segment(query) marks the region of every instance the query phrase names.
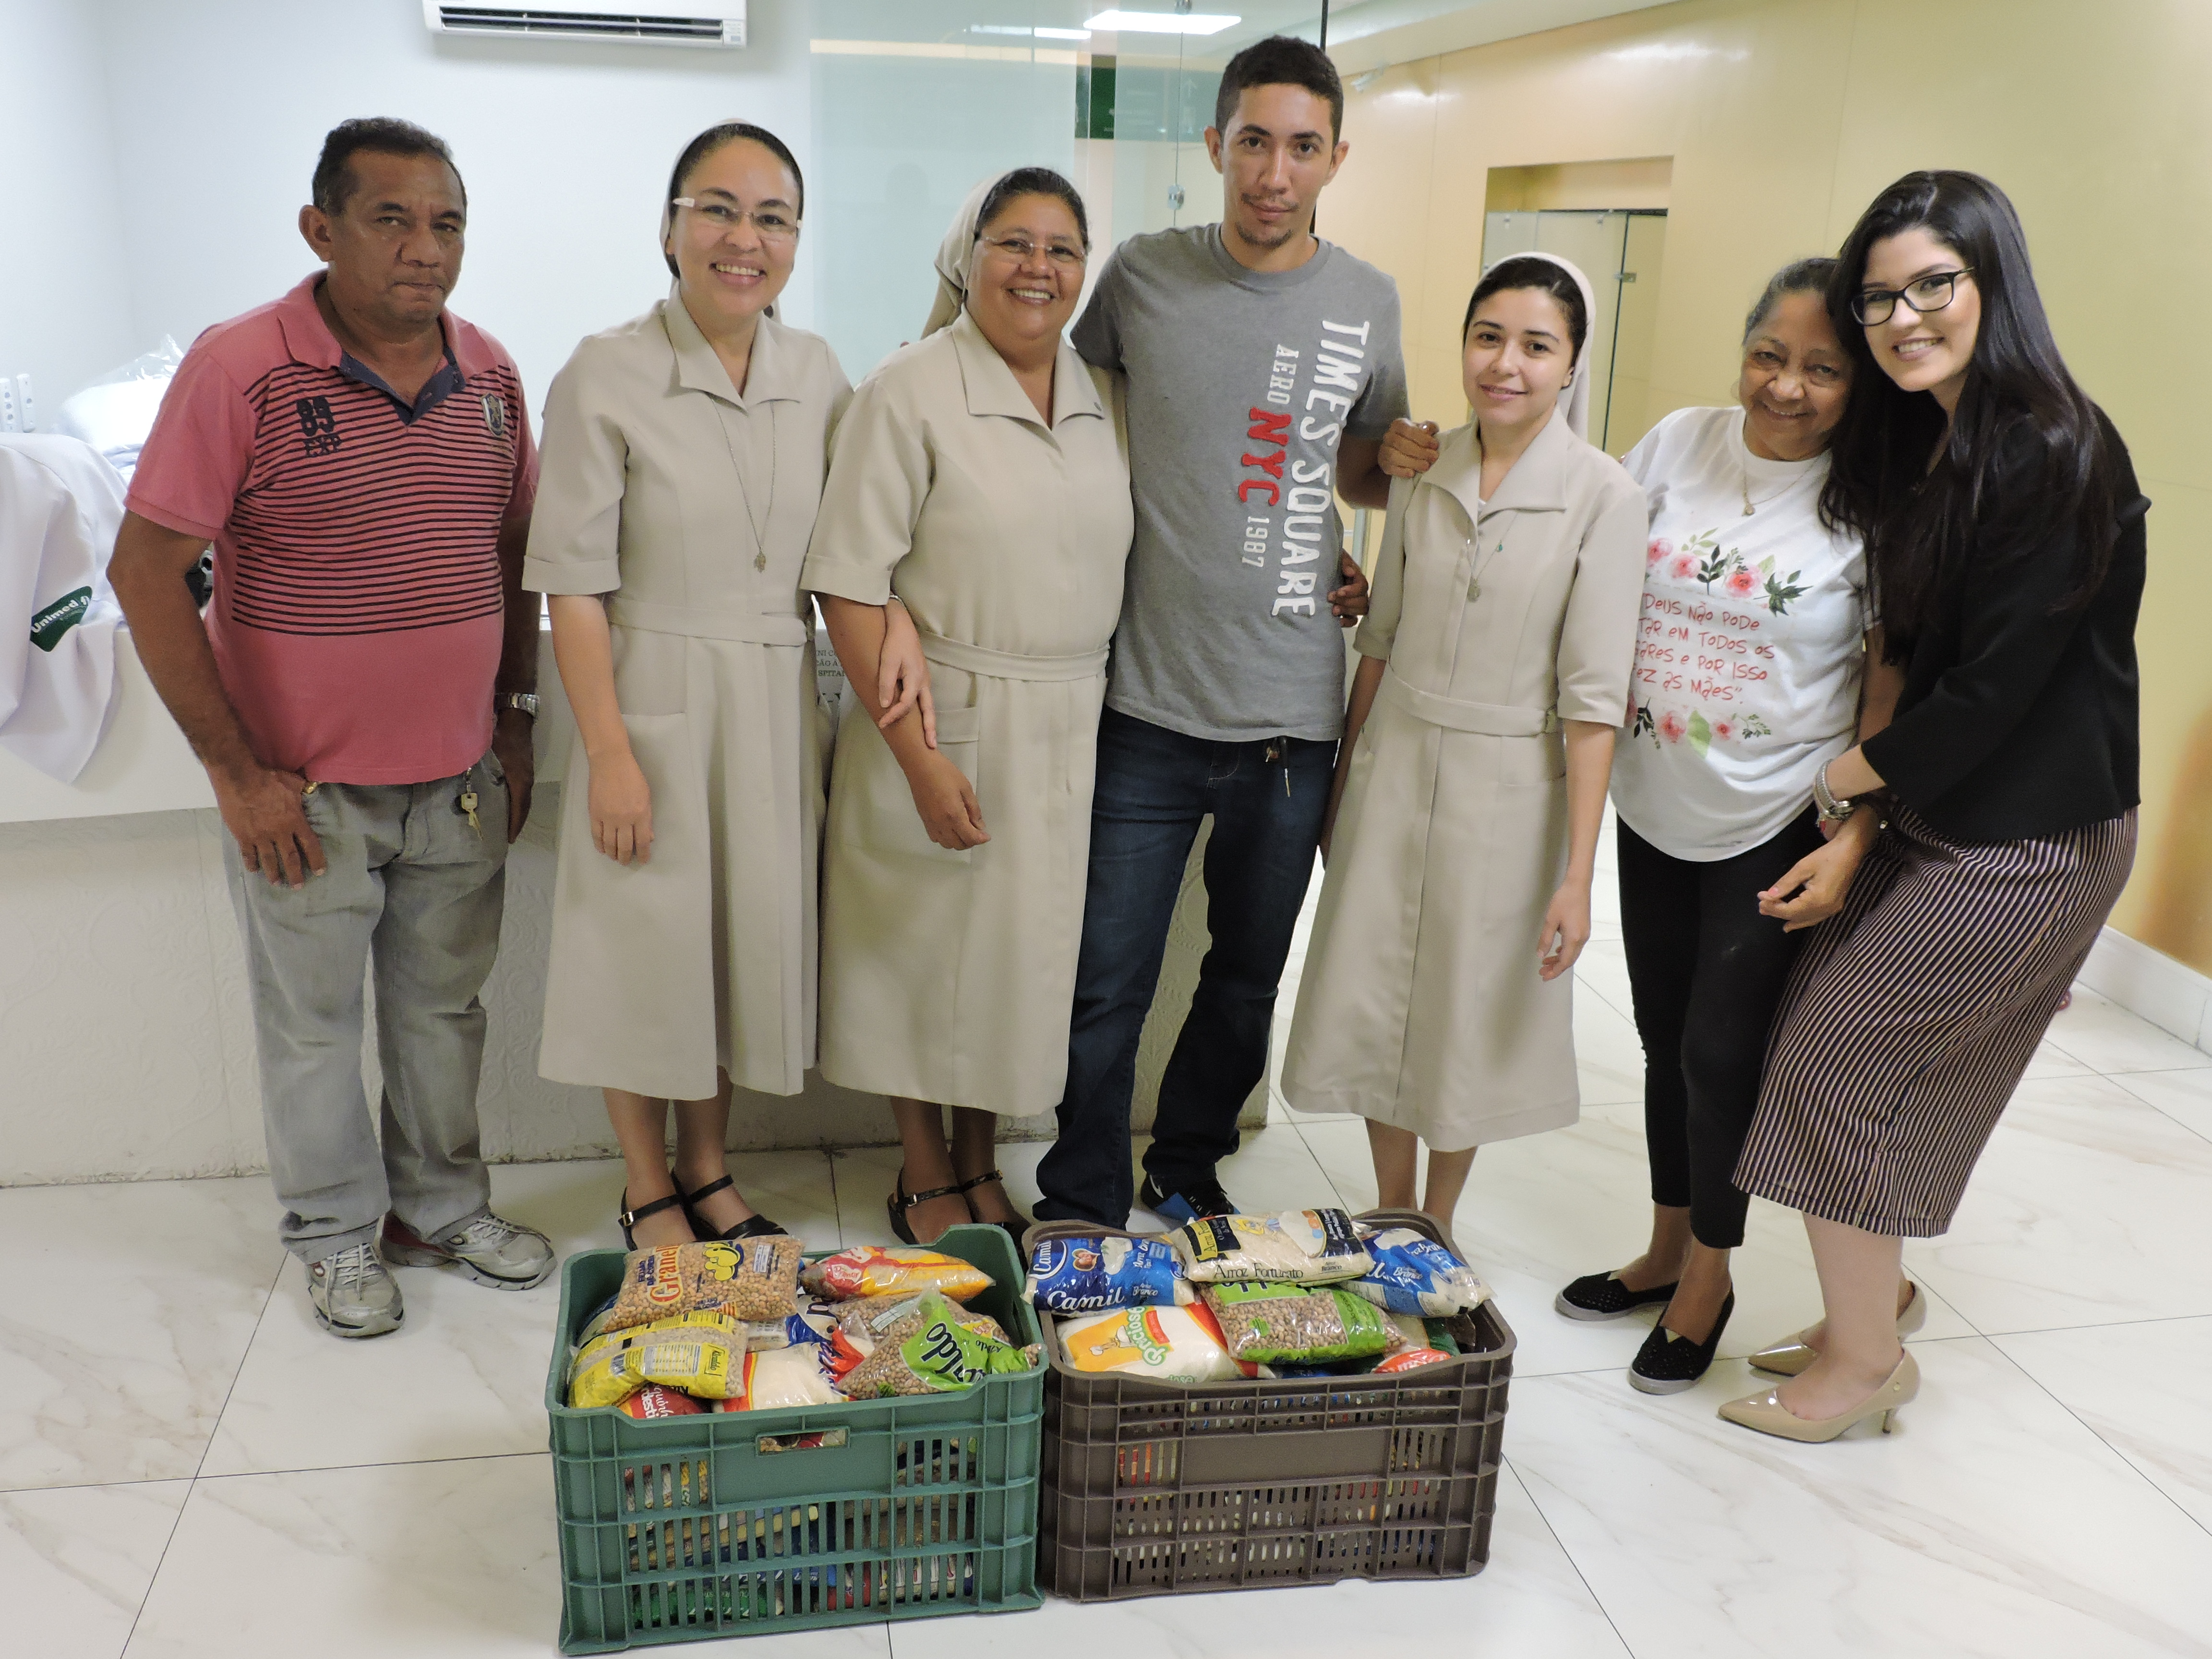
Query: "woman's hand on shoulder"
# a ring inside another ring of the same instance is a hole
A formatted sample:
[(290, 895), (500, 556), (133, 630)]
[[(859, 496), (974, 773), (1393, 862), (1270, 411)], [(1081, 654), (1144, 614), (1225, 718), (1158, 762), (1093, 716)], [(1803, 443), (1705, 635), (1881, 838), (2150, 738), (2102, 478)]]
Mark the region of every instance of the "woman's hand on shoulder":
[(933, 842), (952, 850), (964, 850), (990, 840), (972, 784), (955, 763), (938, 750), (926, 751), (907, 775), (918, 815)]
[(1377, 462), (1384, 472), (1394, 477), (1416, 478), (1435, 465), (1440, 453), (1437, 424), (1432, 422), (1416, 422), (1402, 418), (1394, 422), (1382, 442)]
[(653, 837), (650, 787), (632, 751), (625, 747), (617, 753), (589, 763), (588, 811), (594, 844), (599, 852), (623, 865), (647, 863)]
[(1814, 927), (1838, 913), (1844, 907), (1857, 868), (1880, 831), (1879, 814), (1873, 806), (1863, 806), (1842, 827), (1833, 830), (1825, 845), (1798, 861), (1775, 884), (1758, 896), (1760, 914), (1784, 921), (1785, 933)]

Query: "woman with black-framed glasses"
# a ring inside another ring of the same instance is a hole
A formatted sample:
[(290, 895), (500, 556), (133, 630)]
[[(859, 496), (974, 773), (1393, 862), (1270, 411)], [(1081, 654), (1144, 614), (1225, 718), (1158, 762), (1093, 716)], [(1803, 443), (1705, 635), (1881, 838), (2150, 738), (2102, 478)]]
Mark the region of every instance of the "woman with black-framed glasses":
[(1911, 173), (1877, 197), (1844, 244), (1830, 302), (1859, 368), (1834, 443), (1825, 505), (1866, 538), (1878, 628), (1871, 645), (1905, 672), (1892, 717), (1815, 775), (1813, 800), (1829, 831), (1862, 813), (1885, 821), (1840, 915), (1822, 926), (1798, 963), (1771, 1040), (1760, 1103), (1735, 1177), (1741, 1188), (1803, 1212), (1826, 1304), (1823, 1322), (1753, 1357), (1752, 1364), (1790, 1380), (1720, 1409), (1725, 1419), (1787, 1439), (1826, 1441), (1914, 1397), (1919, 1372), (1899, 1332), (1912, 1292), (1901, 1279), (1901, 1239), (1946, 1231), (1975, 1162), (2126, 880), (2136, 836), (2138, 710), (2133, 632), (2145, 576), (2145, 501), (2119, 434), (2067, 372), (2035, 288), (2019, 218), (2000, 189), (1977, 175), (1949, 171)]

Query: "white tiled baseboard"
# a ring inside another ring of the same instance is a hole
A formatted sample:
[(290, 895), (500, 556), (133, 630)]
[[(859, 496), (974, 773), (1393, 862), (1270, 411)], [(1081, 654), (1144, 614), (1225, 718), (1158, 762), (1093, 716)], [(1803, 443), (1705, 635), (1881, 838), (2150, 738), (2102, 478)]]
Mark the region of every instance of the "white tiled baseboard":
[(2079, 982), (2197, 1048), (2212, 1052), (2212, 978), (2107, 926), (2078, 977)]

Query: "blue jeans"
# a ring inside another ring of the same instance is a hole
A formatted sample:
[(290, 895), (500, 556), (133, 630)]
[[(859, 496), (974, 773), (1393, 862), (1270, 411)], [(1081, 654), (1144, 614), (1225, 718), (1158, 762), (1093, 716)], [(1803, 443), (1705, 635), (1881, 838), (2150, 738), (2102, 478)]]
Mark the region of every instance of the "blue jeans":
[(1154, 993), (1184, 869), (1203, 818), (1214, 818), (1204, 861), (1210, 940), (1194, 996), (1162, 1078), (1146, 1173), (1169, 1191), (1212, 1179), (1216, 1163), (1238, 1148), (1237, 1113), (1265, 1072), (1275, 996), (1312, 870), (1334, 769), (1336, 743), (1292, 738), (1225, 743), (1186, 736), (1107, 708), (1100, 725), (1085, 916), (1077, 975), (1066, 1094), (1058, 1109), (1059, 1139), (1038, 1166), (1039, 1217), (1123, 1226), (1134, 1198), (1129, 1121), (1137, 1046)]

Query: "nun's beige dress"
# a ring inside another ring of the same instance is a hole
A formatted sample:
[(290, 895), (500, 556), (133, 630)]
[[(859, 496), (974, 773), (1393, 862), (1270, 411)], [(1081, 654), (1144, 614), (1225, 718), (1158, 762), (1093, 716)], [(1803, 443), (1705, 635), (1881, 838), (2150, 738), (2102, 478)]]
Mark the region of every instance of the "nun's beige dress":
[(815, 901), (825, 761), (817, 720), (813, 644), (799, 579), (825, 477), (829, 438), (852, 392), (826, 341), (763, 317), (741, 393), (674, 293), (641, 318), (584, 340), (550, 387), (542, 450), (549, 460), (533, 515), (523, 585), (539, 592), (607, 595), (617, 703), (652, 796), (653, 840), (647, 862), (623, 866), (594, 848), (588, 814), (589, 763), (580, 738), (571, 749), (562, 799), (540, 1073), (548, 1079), (682, 1100), (713, 1097), (720, 1066), (741, 1087), (795, 1095), (815, 1057), (817, 943)]
[(940, 750), (970, 780), (990, 841), (966, 850), (932, 842), (890, 746), (849, 691), (836, 744), (823, 859), (821, 1061), (824, 1078), (853, 1089), (1016, 1115), (1045, 1111), (1060, 1100), (1085, 884), (1096, 737), (1133, 523), (1121, 422), (1111, 380), (1060, 345), (1050, 428), (964, 310), (948, 327), (896, 354), (863, 382), (842, 426), (803, 580), (815, 592), (880, 605), (895, 592), (913, 617), (931, 668)]
[(1630, 682), (1645, 567), (1645, 499), (1621, 466), (1573, 434), (1563, 410), (1536, 437), (1487, 503), (1480, 499), (1480, 456), (1472, 424), (1444, 434), (1435, 467), (1411, 485), (1396, 483), (1358, 652), (1389, 664), (1351, 762), (1287, 1048), (1281, 1089), (1296, 1110), (1357, 1115), (1413, 1131), (1434, 1149), (1449, 1151), (1571, 1124), (1580, 1108), (1571, 1033), (1571, 974), (1546, 984), (1537, 975), (1543, 916), (1566, 871), (1568, 826), (1562, 720), (1621, 724)]

